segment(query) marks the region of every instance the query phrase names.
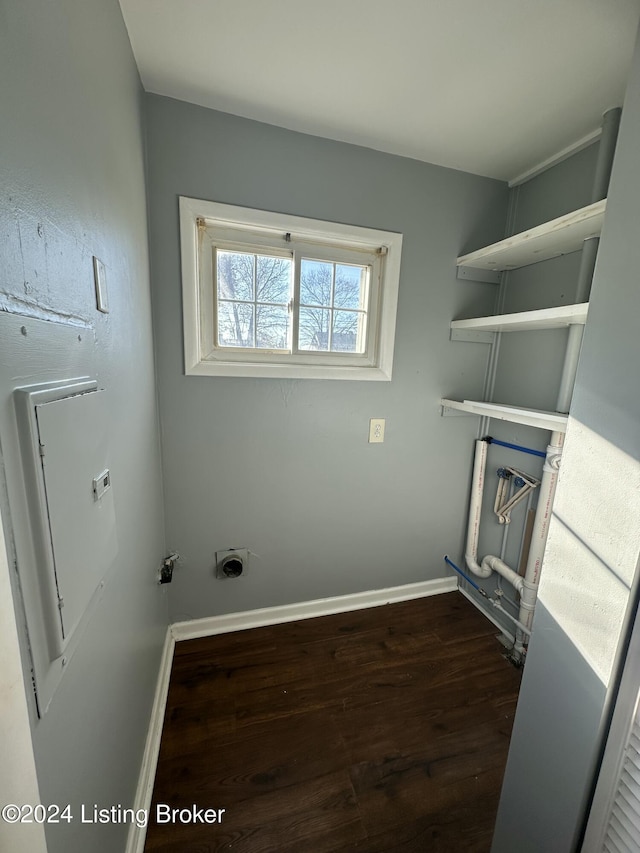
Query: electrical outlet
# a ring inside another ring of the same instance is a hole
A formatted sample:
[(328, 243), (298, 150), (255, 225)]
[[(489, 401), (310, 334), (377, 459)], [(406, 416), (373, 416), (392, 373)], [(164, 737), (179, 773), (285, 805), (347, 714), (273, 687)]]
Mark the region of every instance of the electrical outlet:
[(380, 443), (384, 442), (385, 426), (385, 418), (370, 418), (369, 439), (369, 443)]

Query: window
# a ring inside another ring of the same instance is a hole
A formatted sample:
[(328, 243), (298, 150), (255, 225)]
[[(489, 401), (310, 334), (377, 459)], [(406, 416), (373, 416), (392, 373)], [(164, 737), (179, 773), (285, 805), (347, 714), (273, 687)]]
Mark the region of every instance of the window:
[(337, 224), (180, 197), (185, 358), (186, 374), (217, 375), (390, 380), (391, 374), (402, 235), (393, 233)]

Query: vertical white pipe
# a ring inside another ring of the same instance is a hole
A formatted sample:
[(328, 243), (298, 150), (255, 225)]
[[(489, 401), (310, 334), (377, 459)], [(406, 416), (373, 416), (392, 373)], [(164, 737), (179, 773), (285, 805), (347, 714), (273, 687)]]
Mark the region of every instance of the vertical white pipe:
[[(583, 334), (583, 325), (571, 324), (569, 327), (568, 336), (565, 353), (565, 357), (556, 407), (556, 411), (565, 414), (569, 412), (570, 404), (574, 387)], [(585, 250), (583, 247), (583, 254)]]
[[(559, 391), (556, 407), (556, 411), (563, 413), (569, 412), (583, 335), (583, 325), (571, 324), (569, 329)], [(597, 236), (584, 241), (581, 254), (575, 301), (579, 303), (588, 301), (596, 260), (599, 242)]]
[[(564, 433), (553, 432), (547, 450), (542, 476), (538, 501), (520, 603), (519, 621), (530, 630), (537, 598), (537, 594), (544, 552), (547, 540), (564, 439)], [(522, 657), (524, 649), (524, 638), (522, 632), (518, 632), (514, 652), (515, 657)]]
[(491, 576), (491, 569), (487, 567), (481, 567), (478, 563), (477, 556), (483, 493), (487, 454), (487, 443), (479, 438), (475, 443), (475, 453), (472, 477), (471, 491), (465, 560), (467, 567), (477, 575), (485, 578)]

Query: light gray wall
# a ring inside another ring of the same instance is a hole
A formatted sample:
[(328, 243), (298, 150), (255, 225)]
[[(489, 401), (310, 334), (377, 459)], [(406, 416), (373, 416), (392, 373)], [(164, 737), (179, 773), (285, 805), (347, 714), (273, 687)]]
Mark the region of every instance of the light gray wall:
[[(45, 718), (34, 722), (33, 737), (42, 803), (72, 804), (76, 817), (73, 823), (47, 826), (50, 853), (113, 853), (124, 848), (127, 826), (81, 825), (79, 803), (132, 806), (167, 621), (166, 595), (155, 582), (164, 542), (150, 309), (140, 84), (117, 0), (3, 0), (0, 9), (0, 114), (2, 118), (2, 156), (0, 160), (0, 306), (21, 315), (15, 322), (32, 328), (31, 316), (46, 317), (51, 328), (71, 317), (94, 328), (96, 344), (91, 360), (110, 401), (109, 422), (119, 553), (100, 604), (82, 638)], [(52, 373), (52, 359), (45, 350), (38, 356), (26, 337), (24, 361), (16, 349), (11, 369), (17, 383), (33, 382)], [(102, 257), (107, 267), (111, 314), (96, 313), (91, 255)], [(12, 539), (8, 507), (1, 503), (6, 534)], [(8, 406), (11, 387), (0, 387), (0, 405)], [(5, 455), (16, 449), (3, 446)]]
[(640, 399), (638, 388), (640, 293), (638, 289), (640, 198), (640, 51), (637, 46), (625, 102), (581, 356), (529, 654), (525, 669), (492, 849), (493, 853), (568, 853), (576, 849), (600, 747), (602, 730), (618, 667), (617, 652), (622, 637), (640, 550)]
[[(153, 297), (166, 498), (167, 542), (184, 557), (171, 590), (172, 619), (199, 617), (411, 583), (445, 576), (444, 553), (461, 548), (475, 418), (441, 419), (438, 401), (443, 394), (467, 395), (482, 383), (486, 359), (472, 359), (466, 347), (448, 342), (449, 322), (463, 309), (478, 313), (491, 312), (495, 295), (493, 286), (455, 281), (455, 257), (470, 245), (493, 241), (504, 233), (507, 190), (501, 183), (354, 146), (292, 132), (156, 96), (147, 97), (149, 197)], [(401, 232), (404, 238), (393, 379), (390, 383), (193, 377), (183, 376), (178, 206), (180, 195)], [(232, 581), (213, 580), (214, 552), (231, 547), (246, 547), (255, 553), (247, 577)], [(366, 443), (370, 417), (387, 418), (386, 441), (381, 446)]]
[(515, 207), (509, 233), (518, 233), (570, 212), (591, 203), (592, 187), (599, 147), (598, 141), (511, 190), (515, 203)]

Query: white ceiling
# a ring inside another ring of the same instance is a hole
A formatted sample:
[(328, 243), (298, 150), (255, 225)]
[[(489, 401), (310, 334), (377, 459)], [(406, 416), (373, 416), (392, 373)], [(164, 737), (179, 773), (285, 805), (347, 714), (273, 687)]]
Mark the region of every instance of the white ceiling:
[(621, 104), (640, 12), (639, 0), (263, 0), (120, 0), (142, 81), (148, 91), (311, 134), (349, 142), (508, 181), (597, 129), (604, 110)]

